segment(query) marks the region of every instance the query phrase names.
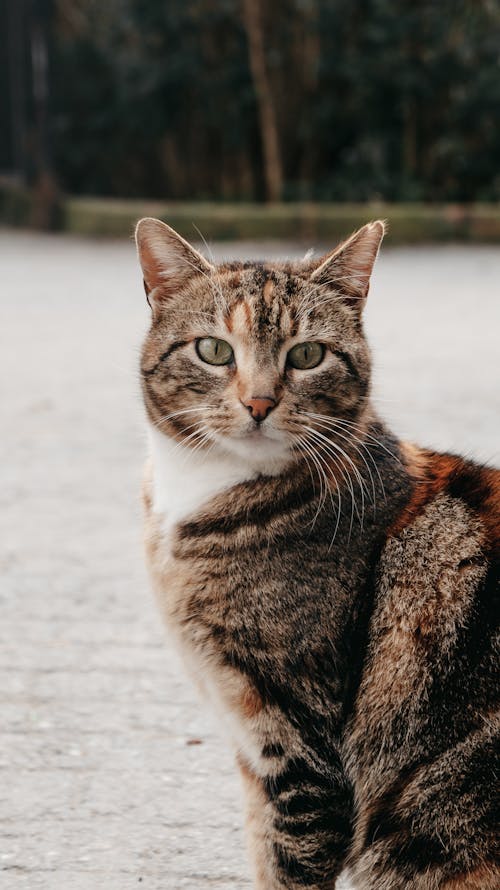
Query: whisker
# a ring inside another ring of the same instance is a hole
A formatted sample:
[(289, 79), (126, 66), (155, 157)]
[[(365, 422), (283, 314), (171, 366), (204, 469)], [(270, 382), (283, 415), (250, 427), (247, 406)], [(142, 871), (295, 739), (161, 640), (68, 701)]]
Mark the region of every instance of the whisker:
[[(329, 546), (329, 550), (331, 549), (336, 537), (340, 521), (342, 505), (342, 499), (341, 492), (335, 477), (331, 470), (330, 466), (325, 460), (322, 455), (314, 451), (313, 445), (314, 444), (307, 439), (307, 443), (312, 452), (320, 463), (320, 466), (326, 466), (328, 473), (332, 475), (333, 480), (335, 481), (336, 493), (338, 504), (335, 506), (331, 489), (326, 478), (325, 479), (330, 495), (332, 506), (337, 516), (336, 523), (333, 536)], [(335, 466), (342, 471), (342, 469), (335, 458), (330, 455), (330, 460), (333, 460)], [(302, 444), (306, 446), (306, 437), (301, 437)], [(326, 492), (324, 501), (326, 501)], [(324, 470), (323, 475), (325, 476)]]
[(153, 422), (153, 425), (159, 428), (162, 425), (169, 420), (175, 417), (183, 415), (187, 413), (196, 413), (215, 409), (216, 406), (206, 405), (204, 406), (195, 406), (191, 408), (187, 408), (176, 411), (164, 416)]
[[(354, 422), (338, 418), (332, 418), (325, 415), (317, 414), (310, 412), (303, 412), (308, 416), (316, 418), (316, 422), (321, 422), (324, 426), (329, 428), (337, 435), (341, 436), (337, 427), (339, 426), (351, 437), (361, 445), (370, 459), (377, 474), (384, 500), (387, 501), (385, 486), (377, 463), (370, 449), (381, 448), (401, 465), (402, 465), (400, 458), (375, 437), (366, 431), (364, 427)], [(353, 430), (360, 431), (365, 440), (360, 439)]]
[(208, 430), (201, 430), (201, 439), (195, 445), (191, 450), (191, 454), (195, 454), (198, 451), (205, 445), (210, 442), (212, 446), (216, 444), (213, 439), (210, 435)]
[(371, 440), (367, 444), (371, 447), (376, 447), (383, 450), (398, 463), (403, 466), (402, 462), (399, 456), (373, 435), (363, 430), (362, 426), (353, 422), (344, 420), (340, 421), (344, 425), (356, 428), (363, 433), (364, 432), (365, 438)]
[[(202, 432), (201, 428), (197, 424), (197, 428), (194, 431), (184, 438), (178, 441), (177, 440), (173, 450), (175, 451), (183, 447), (183, 446), (187, 446), (190, 441), (195, 438)], [(194, 427), (194, 424), (190, 425)], [(191, 427), (187, 427), (186, 430)]]
[[(316, 423), (326, 429), (330, 430), (343, 440), (352, 446), (363, 462), (365, 466), (369, 476), (371, 484), (374, 511), (376, 507), (376, 488), (374, 479), (369, 465), (359, 446), (364, 449), (371, 460), (378, 477), (385, 499), (385, 489), (378, 467), (374, 458), (368, 448), (362, 440), (351, 431), (349, 435), (345, 435), (336, 428), (334, 420), (332, 424), (322, 419), (320, 420), (312, 412), (302, 411), (307, 416), (314, 417)], [(345, 428), (341, 427), (345, 431)]]
[(193, 222), (192, 225), (195, 230), (198, 234), (202, 240), (209, 255), (211, 261), (214, 266), (216, 265), (214, 258), (213, 253), (199, 227)]
[[(174, 450), (176, 450), (184, 446), (186, 447), (186, 452), (184, 456), (184, 463), (205, 445), (209, 440), (212, 444), (215, 444), (207, 427), (200, 427), (184, 439), (176, 443)], [(192, 446), (194, 442), (194, 448)]]
[(296, 442), (292, 441), (290, 445), (293, 452), (297, 450), (300, 456), (304, 458), (311, 478), (312, 487), (314, 493), (314, 477), (311, 470), (310, 464), (307, 458), (306, 454), (303, 453), (300, 448), (297, 441)]
[(310, 527), (313, 529), (321, 510), (325, 503), (329, 487), (327, 478), (322, 465), (314, 451), (303, 437), (301, 441), (302, 446), (308, 453), (316, 469), (320, 483), (320, 495), (317, 508)]
[[(352, 287), (355, 282), (351, 274), (343, 276), (338, 276), (334, 278), (324, 279), (316, 284), (310, 285), (308, 289), (302, 297), (299, 303), (297, 310), (297, 315), (308, 313), (326, 304), (339, 303), (345, 303), (346, 299), (364, 301), (364, 297), (351, 292)], [(351, 289), (347, 295), (340, 293), (338, 287), (343, 285), (351, 285)], [(312, 302), (311, 298), (318, 292), (322, 292), (317, 300)], [(332, 287), (332, 291), (325, 293), (325, 288)]]
[(326, 443), (330, 447), (332, 447), (346, 459), (352, 467), (358, 481), (363, 499), (365, 494), (365, 486), (364, 481), (356, 465), (348, 453), (337, 443), (331, 440), (320, 431), (312, 427), (305, 427), (308, 429), (312, 430), (316, 436)]
[[(218, 285), (207, 272), (184, 257), (183, 261), (197, 272), (206, 278), (214, 295), (216, 304), (224, 311), (224, 307), (226, 306), (226, 302), (222, 293), (220, 286), (220, 281)], [(219, 296), (222, 302), (222, 305), (219, 304)]]
[(356, 428), (365, 436), (365, 439), (369, 439), (379, 447), (383, 449), (391, 457), (401, 464), (402, 463), (398, 455), (393, 452), (382, 442), (370, 433), (361, 424), (345, 419), (327, 417), (329, 415), (317, 414), (313, 412), (308, 412), (310, 416), (313, 416), (324, 420), (341, 424), (345, 426)]
[[(312, 522), (313, 528), (320, 511), (326, 501), (327, 492), (329, 493), (331, 502), (337, 518), (333, 536), (328, 549), (330, 550), (335, 540), (339, 525), (342, 509), (342, 495), (335, 476), (330, 465), (324, 458), (322, 454), (315, 451), (313, 443), (309, 439), (307, 432), (306, 435), (299, 436), (296, 442), (300, 444), (307, 452), (313, 461), (320, 479), (321, 487), (321, 493), (317, 511)], [(328, 480), (329, 475), (334, 482), (338, 504), (334, 503), (333, 496), (330, 484)], [(339, 468), (336, 458), (329, 455), (331, 461)], [(291, 422), (303, 431), (303, 426), (295, 421)], [(323, 479), (325, 487), (323, 489)], [(321, 478), (319, 474), (321, 471)]]
[(223, 312), (228, 310), (228, 306), (227, 300), (225, 297), (222, 290), (221, 281), (217, 265), (214, 258), (213, 253), (201, 231), (196, 224), (192, 223), (193, 226), (201, 238), (209, 255), (213, 268), (217, 276), (217, 287), (221, 300), (222, 304), (221, 308)]
[[(338, 446), (335, 447), (323, 434), (311, 427), (306, 427), (309, 431), (311, 435), (316, 441), (319, 448), (329, 455), (342, 474), (349, 490), (351, 497), (351, 517), (349, 535), (349, 540), (351, 536), (354, 519), (354, 513), (356, 513), (362, 529), (363, 528), (364, 506), (364, 494), (362, 486), (360, 486), (362, 498), (362, 513), (360, 517), (354, 492), (354, 489), (349, 471), (338, 462), (335, 452), (337, 450), (347, 456)], [(354, 470), (355, 465), (351, 462)]]
[[(351, 430), (342, 425), (341, 427), (348, 435), (344, 436), (335, 428), (334, 430), (335, 434), (347, 441), (353, 440), (358, 443), (363, 448), (373, 465), (379, 481), (384, 501), (387, 501), (385, 486), (377, 463), (373, 455), (370, 450), (370, 447), (375, 447), (370, 442), (366, 443)], [(375, 484), (369, 466), (358, 448), (354, 446), (363, 459), (369, 473), (374, 493), (374, 500), (373, 504), (375, 509)]]
[(326, 489), (323, 488), (326, 481), (324, 476), (324, 472), (313, 453), (304, 440), (301, 443), (303, 449), (308, 454), (312, 461), (318, 475), (320, 490), (317, 509), (311, 522), (311, 528), (313, 528), (316, 522), (326, 497)]

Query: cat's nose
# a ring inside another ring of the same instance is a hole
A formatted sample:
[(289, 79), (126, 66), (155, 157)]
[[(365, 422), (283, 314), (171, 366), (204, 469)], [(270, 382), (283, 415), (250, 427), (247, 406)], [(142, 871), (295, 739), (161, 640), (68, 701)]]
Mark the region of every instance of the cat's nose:
[(276, 400), (269, 397), (255, 397), (242, 402), (257, 423), (263, 421), (273, 409), (276, 405)]

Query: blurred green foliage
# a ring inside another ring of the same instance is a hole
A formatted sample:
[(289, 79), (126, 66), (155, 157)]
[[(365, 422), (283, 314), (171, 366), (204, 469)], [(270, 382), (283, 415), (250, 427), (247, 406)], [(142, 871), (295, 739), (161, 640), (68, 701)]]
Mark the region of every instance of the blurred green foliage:
[[(277, 128), (284, 200), (490, 201), (500, 199), (500, 3), (496, 0), (286, 0), (254, 0), (259, 6), (269, 96)], [(51, 12), (51, 120), (53, 166), (63, 187), (69, 192), (134, 197), (258, 200), (266, 198), (265, 158), (258, 92), (249, 59), (249, 35), (242, 0), (56, 0)]]

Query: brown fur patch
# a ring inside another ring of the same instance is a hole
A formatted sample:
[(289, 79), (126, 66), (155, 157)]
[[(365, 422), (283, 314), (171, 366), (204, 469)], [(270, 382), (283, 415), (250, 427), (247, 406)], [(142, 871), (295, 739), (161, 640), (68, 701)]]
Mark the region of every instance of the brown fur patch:
[(237, 288), (240, 286), (242, 277), (240, 271), (235, 271), (229, 276), (228, 281), (228, 285), (233, 288)]
[(480, 467), (467, 463), (457, 477), (451, 480), (450, 489), (453, 494), (462, 498), (469, 506), (482, 522), (485, 530), (486, 541), (492, 554), (500, 557), (500, 471), (490, 468)]
[(242, 716), (249, 719), (258, 715), (262, 710), (264, 706), (261, 698), (256, 690), (249, 686), (243, 693), (239, 700), (238, 707)]
[(397, 536), (419, 516), (423, 513), (427, 505), (441, 492), (447, 490), (452, 496), (462, 499), (483, 523), (486, 538), (491, 550), (498, 553), (500, 549), (500, 471), (471, 464), (460, 457), (454, 455), (431, 452), (409, 443), (402, 443), (402, 456), (414, 486), (410, 499), (388, 531), (388, 537)]
[(267, 279), (264, 285), (263, 292), (263, 298), (266, 304), (266, 305), (270, 306), (272, 301), (274, 289), (274, 283), (271, 279)]
[(238, 299), (233, 305), (228, 316), (225, 320), (226, 326), (231, 333), (235, 332), (238, 336), (245, 338), (250, 331), (251, 325), (251, 311), (248, 302), (244, 299)]
[(472, 872), (455, 877), (442, 885), (442, 890), (497, 890), (500, 885), (500, 871), (488, 866), (481, 866)]
[(445, 488), (449, 476), (455, 467), (457, 459), (448, 455), (436, 455), (409, 443), (402, 443), (402, 456), (414, 485), (412, 495), (402, 511), (388, 531), (388, 537), (397, 536), (419, 516), (423, 513), (427, 505), (437, 494)]

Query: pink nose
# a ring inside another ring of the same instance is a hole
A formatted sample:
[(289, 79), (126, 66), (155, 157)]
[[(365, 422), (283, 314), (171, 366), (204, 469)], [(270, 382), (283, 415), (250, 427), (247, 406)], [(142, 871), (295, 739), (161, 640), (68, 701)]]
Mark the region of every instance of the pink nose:
[(267, 397), (256, 397), (243, 402), (244, 405), (252, 415), (253, 419), (259, 422), (263, 421), (273, 409), (276, 405), (276, 401), (274, 399)]

